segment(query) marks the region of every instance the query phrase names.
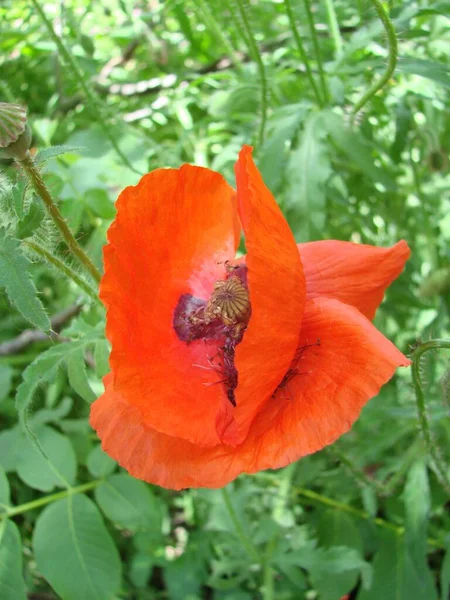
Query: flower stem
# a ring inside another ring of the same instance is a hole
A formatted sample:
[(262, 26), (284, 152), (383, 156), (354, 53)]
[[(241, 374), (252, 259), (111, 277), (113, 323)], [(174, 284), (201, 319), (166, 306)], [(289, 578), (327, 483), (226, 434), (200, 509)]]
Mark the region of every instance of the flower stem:
[(268, 99), (268, 90), (267, 81), (264, 64), (253, 34), (247, 15), (244, 0), (235, 0), (237, 6), (239, 11), (246, 34), (245, 40), (248, 45), (250, 53), (255, 61), (257, 65), (259, 73), (261, 89), (261, 115), (259, 135), (259, 144), (262, 145), (265, 138), (265, 129), (267, 117)]
[(322, 90), (323, 97), (325, 101), (325, 104), (327, 104), (329, 97), (328, 90), (325, 78), (322, 62), (320, 47), (318, 41), (318, 37), (316, 32), (310, 0), (304, 0), (304, 4), (306, 11), (308, 23), (311, 35), (315, 53), (319, 74)]
[(295, 22), (295, 17), (292, 8), (290, 0), (284, 0), (286, 11), (294, 38), (296, 42), (298, 51), (305, 68), (308, 79), (316, 97), (318, 103), (321, 108), (325, 105), (322, 99), (313, 75), (311, 67), (300, 35)]
[(32, 510), (75, 494), (82, 493), (92, 490), (104, 481), (100, 479), (74, 487), (70, 487), (69, 489), (46, 496), (11, 508), (8, 508), (4, 511), (0, 511), (0, 520), (12, 517)]
[(343, 52), (343, 42), (338, 22), (334, 5), (334, 0), (325, 0), (328, 16), (329, 23), (332, 37), (334, 42), (337, 57), (341, 56)]
[(103, 305), (99, 299), (95, 290), (90, 287), (90, 285), (71, 268), (60, 259), (36, 242), (31, 240), (23, 240), (22, 244), (29, 247), (34, 252), (49, 263), (59, 271), (63, 273), (66, 277), (70, 279), (93, 300), (103, 307)]
[(422, 388), (420, 376), (420, 360), (424, 353), (430, 350), (441, 349), (450, 349), (450, 340), (438, 339), (434, 339), (420, 344), (414, 351), (412, 355), (413, 364), (412, 365), (412, 376), (415, 392), (419, 423), (428, 453), (431, 457), (437, 477), (443, 488), (450, 494), (450, 482), (448, 477), (447, 468), (432, 434), (429, 419), (427, 414), (425, 397)]
[(358, 113), (365, 104), (388, 82), (395, 70), (398, 54), (397, 35), (393, 24), (383, 7), (383, 4), (381, 0), (370, 0), (376, 11), (383, 25), (387, 35), (388, 47), (388, 64), (385, 72), (383, 76), (371, 86), (354, 107), (351, 114), (351, 118), (353, 123)]
[(133, 166), (121, 150), (108, 125), (104, 120), (102, 113), (98, 106), (98, 99), (95, 93), (86, 81), (80, 68), (77, 62), (53, 28), (52, 24), (45, 13), (38, 0), (30, 0), (39, 15), (51, 38), (57, 47), (59, 52), (72, 72), (74, 77), (78, 82), (86, 98), (87, 105), (92, 115), (103, 131), (105, 135), (109, 140), (116, 153), (126, 166), (136, 173), (142, 175)]
[(235, 529), (236, 533), (247, 553), (256, 563), (261, 564), (263, 563), (263, 561), (253, 544), (246, 534), (233, 506), (228, 490), (225, 486), (221, 491), (224, 502), (231, 520)]
[(74, 255), (90, 274), (96, 282), (100, 282), (101, 274), (81, 247), (77, 242), (63, 217), (42, 178), (39, 170), (35, 164), (29, 152), (25, 158), (17, 163), (22, 167), (30, 181), (35, 191), (45, 204), (46, 208), (67, 245), (72, 254)]

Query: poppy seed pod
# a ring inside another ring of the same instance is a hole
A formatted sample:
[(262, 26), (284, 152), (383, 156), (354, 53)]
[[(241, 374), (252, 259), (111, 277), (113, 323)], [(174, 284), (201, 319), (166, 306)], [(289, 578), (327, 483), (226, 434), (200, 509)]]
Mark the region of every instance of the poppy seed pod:
[[(102, 448), (134, 476), (167, 488), (222, 487), (241, 474), (284, 466), (331, 443), (348, 430), (364, 406), (393, 375), (397, 367), (410, 365), (410, 361), (370, 323), (388, 285), (400, 274), (409, 255), (407, 243), (400, 241), (390, 249), (331, 240), (297, 244), (286, 220), (252, 160), (252, 148), (244, 146), (235, 165), (236, 192), (218, 172), (185, 164), (179, 169), (159, 169), (143, 177), (137, 186), (124, 189), (117, 202), (117, 216), (110, 228), (104, 254), (105, 271), (99, 294), (108, 311), (106, 332), (112, 346), (110, 374), (105, 377), (105, 393), (92, 404), (90, 422), (102, 440)], [(242, 229), (245, 236), (246, 256), (236, 259)]]
[(31, 129), (27, 122), (27, 116), (26, 109), (19, 105), (7, 103), (0, 103), (0, 158), (13, 158), (19, 160), (23, 160), (26, 156), (31, 144), (32, 136)]

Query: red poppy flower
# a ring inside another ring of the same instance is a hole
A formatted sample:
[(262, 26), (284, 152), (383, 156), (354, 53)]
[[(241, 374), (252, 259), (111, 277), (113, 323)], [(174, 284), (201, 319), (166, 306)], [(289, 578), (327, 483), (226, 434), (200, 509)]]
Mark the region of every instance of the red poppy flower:
[[(185, 164), (179, 169), (161, 169), (144, 176), (137, 186), (124, 189), (117, 202), (117, 216), (110, 229), (104, 254), (105, 272), (101, 285), (101, 298), (107, 308), (107, 335), (112, 345), (111, 372), (105, 379), (106, 392), (92, 405), (91, 424), (102, 440), (102, 448), (134, 476), (168, 488), (221, 487), (240, 474), (282, 467), (335, 441), (350, 428), (366, 402), (392, 377), (396, 368), (410, 363), (370, 322), (387, 286), (399, 275), (410, 252), (403, 240), (390, 249), (335, 241), (316, 242), (297, 245), (285, 219), (254, 164), (249, 147), (243, 147), (236, 165), (237, 195), (217, 172)], [(235, 260), (242, 223), (247, 253), (245, 259)]]

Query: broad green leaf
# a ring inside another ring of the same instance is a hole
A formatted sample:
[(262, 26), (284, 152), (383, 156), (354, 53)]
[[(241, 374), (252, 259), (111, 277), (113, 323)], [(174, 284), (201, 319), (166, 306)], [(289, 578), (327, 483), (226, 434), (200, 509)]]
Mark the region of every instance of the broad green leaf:
[(84, 198), (84, 200), (88, 207), (98, 216), (105, 219), (113, 219), (116, 213), (116, 210), (105, 189), (97, 188), (99, 189), (91, 189), (86, 191)]
[(0, 464), (5, 471), (6, 472), (11, 472), (16, 470), (19, 457), (19, 453), (22, 442), (22, 435), (19, 427), (18, 426), (11, 429), (0, 432)]
[(141, 529), (149, 529), (153, 531), (161, 531), (161, 512), (158, 502), (146, 484), (125, 474), (116, 474), (109, 477), (95, 489), (95, 499), (107, 517), (121, 527), (134, 531)]
[(16, 234), (19, 239), (24, 239), (31, 236), (41, 224), (45, 216), (45, 211), (37, 198), (34, 198), (30, 205), (27, 214), (17, 223)]
[(56, 487), (64, 487), (64, 482), (58, 473), (71, 485), (75, 482), (76, 470), (76, 457), (69, 438), (59, 433), (47, 426), (39, 426), (35, 432), (40, 444), (47, 456), (48, 461), (44, 457), (27, 437), (23, 436), (22, 444), (19, 453), (17, 472), (20, 478), (30, 487), (46, 492), (52, 491)]
[(191, 597), (193, 600), (200, 597), (200, 592), (206, 576), (206, 567), (204, 562), (199, 555), (195, 544), (189, 544), (186, 552), (180, 557), (169, 563), (164, 569), (164, 579), (168, 593), (168, 597), (172, 600), (186, 600)]
[(0, 465), (0, 515), (2, 511), (2, 507), (9, 506), (11, 502), (10, 493), (10, 488), (7, 476), (5, 471)]
[(0, 598), (3, 600), (27, 600), (25, 584), (22, 573), (23, 566), (21, 537), (18, 529), (15, 523), (8, 519), (0, 521)]
[(12, 383), (12, 379), (14, 371), (13, 368), (6, 364), (0, 364), (0, 402), (6, 398), (7, 398), (11, 390)]
[(121, 578), (121, 562), (118, 552), (97, 508), (93, 502), (83, 495), (74, 495), (48, 506), (37, 519), (33, 538), (33, 548), (38, 568), (57, 594), (64, 600), (103, 600), (112, 599), (119, 589)]
[(413, 464), (408, 473), (404, 492), (405, 512), (405, 549), (418, 581), (417, 588), (426, 597), (430, 600), (437, 600), (437, 593), (432, 575), (427, 562), (427, 539), (428, 523), (431, 501), (426, 464), (423, 459)]
[(86, 401), (86, 402), (91, 403), (96, 399), (96, 395), (92, 390), (89, 384), (87, 376), (85, 359), (84, 354), (84, 348), (81, 347), (72, 352), (68, 353), (66, 358), (69, 382), (74, 391)]
[(447, 600), (450, 596), (450, 537), (447, 537), (446, 542), (446, 551), (444, 559), (442, 563), (441, 571), (440, 576), (441, 596), (441, 600)]
[(96, 372), (99, 377), (104, 377), (110, 370), (109, 360), (110, 348), (109, 343), (105, 340), (100, 340), (95, 343), (94, 356), (95, 366)]
[(153, 557), (148, 554), (139, 552), (134, 554), (130, 562), (129, 569), (129, 575), (130, 579), (135, 586), (139, 588), (145, 588), (147, 585), (155, 562)]
[(314, 239), (322, 239), (326, 220), (326, 207), (325, 186), (332, 171), (325, 140), (326, 132), (323, 125), (323, 113), (313, 113), (308, 117), (298, 148), (292, 151), (286, 174), (288, 189), (286, 199), (286, 207), (295, 214), (294, 233), (304, 242)]
[(37, 290), (29, 275), (30, 262), (23, 253), (19, 241), (9, 236), (6, 232), (4, 228), (0, 228), (0, 287), (5, 289), (10, 301), (28, 321), (36, 327), (45, 331), (49, 330), (51, 326), (49, 318), (40, 300), (37, 295)]
[(397, 64), (397, 70), (405, 73), (414, 74), (429, 79), (450, 89), (450, 73), (448, 65), (434, 61), (412, 58), (402, 57)]
[(87, 461), (87, 466), (89, 471), (93, 476), (98, 478), (105, 477), (111, 474), (115, 469), (117, 467), (117, 463), (104, 452), (103, 451), (100, 445), (98, 445), (92, 449), (88, 456)]

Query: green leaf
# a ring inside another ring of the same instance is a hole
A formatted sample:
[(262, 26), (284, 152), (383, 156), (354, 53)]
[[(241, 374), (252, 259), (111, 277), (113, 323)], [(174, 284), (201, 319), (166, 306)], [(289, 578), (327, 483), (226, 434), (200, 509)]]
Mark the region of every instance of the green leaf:
[(323, 125), (323, 117), (321, 113), (313, 113), (308, 117), (299, 147), (292, 152), (286, 175), (288, 183), (288, 191), (286, 201), (286, 207), (295, 211), (295, 232), (303, 242), (322, 238), (326, 220), (326, 208), (325, 185), (332, 171), (326, 145), (324, 144), (325, 132)]
[(23, 566), (21, 537), (18, 529), (14, 522), (8, 519), (0, 521), (0, 598), (3, 600), (27, 600), (25, 584), (22, 573)]
[(405, 512), (405, 548), (417, 579), (417, 590), (430, 600), (437, 600), (437, 593), (432, 574), (428, 566), (427, 557), (427, 535), (429, 514), (431, 505), (430, 492), (426, 464), (423, 459), (413, 464), (408, 473), (404, 492)]
[(411, 58), (402, 57), (397, 64), (397, 70), (405, 73), (417, 75), (431, 80), (448, 88), (450, 88), (450, 70), (446, 64), (433, 61)]
[(89, 471), (93, 476), (97, 478), (101, 478), (105, 477), (109, 475), (114, 471), (118, 464), (103, 451), (100, 445), (98, 445), (92, 449), (88, 456), (87, 461), (87, 466)]
[(59, 145), (40, 150), (35, 159), (36, 164), (41, 164), (47, 160), (56, 157), (69, 153), (75, 154), (79, 154), (83, 152), (83, 148), (79, 146), (67, 145)]
[(141, 529), (149, 529), (153, 531), (161, 531), (161, 511), (158, 502), (146, 484), (125, 474), (117, 474), (109, 477), (99, 486), (95, 490), (95, 498), (102, 510), (109, 519), (121, 527), (133, 531)]
[(12, 379), (14, 371), (13, 368), (6, 364), (0, 364), (0, 402), (6, 398), (7, 398), (11, 390), (12, 383)]
[(29, 439), (23, 436), (22, 444), (19, 453), (17, 468), (18, 475), (28, 486), (46, 492), (52, 491), (56, 487), (64, 487), (65, 483), (61, 478), (58, 473), (71, 485), (75, 482), (76, 470), (77, 466), (75, 453), (68, 437), (59, 433), (47, 426), (41, 426), (36, 429), (36, 435), (40, 444), (47, 456), (47, 461)]
[(450, 537), (447, 537), (446, 542), (446, 551), (444, 559), (442, 563), (441, 571), (440, 576), (441, 596), (441, 600), (447, 600), (450, 596)]
[(72, 352), (68, 353), (66, 358), (69, 382), (75, 392), (88, 403), (92, 403), (97, 397), (90, 387), (87, 376), (85, 359), (84, 354), (84, 348), (81, 347)]
[(381, 183), (388, 189), (394, 188), (395, 184), (387, 174), (384, 168), (376, 166), (374, 161), (373, 150), (360, 133), (353, 130), (345, 124), (343, 118), (339, 115), (330, 111), (323, 112), (324, 124), (331, 138), (338, 148), (351, 159), (352, 163), (360, 169), (364, 173), (369, 176), (372, 181)]
[(153, 557), (147, 554), (139, 552), (139, 553), (134, 554), (130, 562), (129, 571), (129, 575), (130, 579), (135, 586), (139, 588), (146, 588), (155, 562)]
[(38, 296), (36, 288), (29, 275), (28, 271), (30, 266), (30, 262), (23, 254), (19, 241), (7, 235), (5, 228), (0, 228), (0, 287), (4, 287), (10, 300), (24, 317), (36, 327), (47, 332), (51, 327), (50, 321)]
[(10, 506), (11, 503), (9, 482), (4, 469), (0, 465), (0, 515), (2, 511), (2, 506)]
[(106, 219), (111, 219), (115, 218), (116, 210), (114, 205), (111, 201), (105, 189), (97, 188), (99, 189), (90, 189), (86, 191), (84, 198), (85, 202), (97, 216)]
[(121, 581), (121, 561), (115, 545), (104, 524), (100, 514), (94, 503), (83, 495), (74, 495), (53, 504), (46, 508), (37, 519), (33, 539), (33, 548), (38, 568), (58, 595), (65, 600), (97, 600), (110, 599), (118, 592)]
[(17, 238), (22, 239), (30, 237), (41, 224), (45, 216), (45, 211), (44, 209), (36, 198), (34, 198), (30, 205), (28, 212), (17, 224), (16, 232)]
[(110, 370), (109, 360), (110, 348), (109, 344), (107, 340), (100, 340), (95, 344), (94, 355), (95, 367), (97, 375), (102, 378), (107, 374)]
[(5, 471), (6, 472), (11, 472), (16, 470), (19, 457), (19, 452), (22, 441), (22, 437), (19, 426), (14, 428), (0, 432), (0, 464)]

